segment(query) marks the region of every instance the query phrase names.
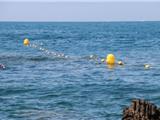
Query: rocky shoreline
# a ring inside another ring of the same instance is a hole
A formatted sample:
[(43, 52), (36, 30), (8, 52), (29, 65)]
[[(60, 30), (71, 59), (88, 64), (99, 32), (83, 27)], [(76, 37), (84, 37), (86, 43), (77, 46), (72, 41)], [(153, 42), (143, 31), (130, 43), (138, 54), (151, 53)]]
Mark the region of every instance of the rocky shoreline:
[(135, 99), (134, 101), (133, 99), (130, 106), (125, 108), (123, 111), (123, 115), (122, 120), (160, 120), (160, 108), (159, 108), (155, 105), (154, 104), (144, 100), (139, 99)]

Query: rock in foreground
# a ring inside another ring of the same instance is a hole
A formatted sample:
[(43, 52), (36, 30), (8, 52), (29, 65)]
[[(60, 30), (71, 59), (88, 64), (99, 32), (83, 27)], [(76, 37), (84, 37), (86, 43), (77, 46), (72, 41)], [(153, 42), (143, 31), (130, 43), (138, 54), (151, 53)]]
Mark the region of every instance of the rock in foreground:
[(155, 104), (150, 103), (147, 101), (136, 99), (137, 100), (133, 100), (130, 107), (125, 108), (123, 111), (123, 116), (122, 120), (160, 120), (160, 109), (156, 108), (158, 107), (154, 105)]

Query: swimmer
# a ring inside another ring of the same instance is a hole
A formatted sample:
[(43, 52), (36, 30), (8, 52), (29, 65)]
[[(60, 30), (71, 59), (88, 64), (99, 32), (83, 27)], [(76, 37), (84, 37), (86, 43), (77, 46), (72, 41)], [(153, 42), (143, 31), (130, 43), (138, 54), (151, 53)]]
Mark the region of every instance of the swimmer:
[(5, 65), (1, 64), (0, 65), (0, 69), (5, 69)]

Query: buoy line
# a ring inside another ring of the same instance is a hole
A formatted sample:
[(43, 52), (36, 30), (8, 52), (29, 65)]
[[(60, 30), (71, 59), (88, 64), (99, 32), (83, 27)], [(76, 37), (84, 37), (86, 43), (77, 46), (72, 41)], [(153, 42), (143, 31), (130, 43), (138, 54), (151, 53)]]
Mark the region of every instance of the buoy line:
[[(125, 65), (123, 61), (120, 60), (116, 61), (116, 56), (115, 58), (114, 54), (111, 54), (111, 53), (107, 55), (106, 58), (101, 58), (95, 55), (91, 55), (90, 54), (89, 59), (96, 61), (94, 62), (101, 64), (99, 63), (104, 63), (109, 66), (107, 67), (109, 68), (114, 68), (115, 65), (123, 66)], [(39, 46), (35, 44), (31, 44), (29, 40), (30, 39), (25, 38), (23, 42), (24, 46), (27, 46), (38, 49), (38, 50), (42, 51), (47, 54), (49, 55), (53, 55), (54, 57), (65, 58), (70, 58), (68, 57), (70, 56), (65, 55), (65, 54), (52, 51), (50, 51), (47, 49)], [(149, 64), (145, 64), (143, 65), (144, 69), (150, 69), (151, 67), (151, 65)], [(76, 58), (74, 57), (70, 57), (71, 58)], [(83, 58), (82, 56), (81, 58)]]

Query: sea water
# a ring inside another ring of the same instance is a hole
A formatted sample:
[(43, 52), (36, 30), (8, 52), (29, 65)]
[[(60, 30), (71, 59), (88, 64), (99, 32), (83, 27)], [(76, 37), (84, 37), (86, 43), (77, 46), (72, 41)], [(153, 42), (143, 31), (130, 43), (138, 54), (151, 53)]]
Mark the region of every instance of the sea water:
[[(120, 120), (122, 117), (122, 112), (125, 107), (130, 104), (132, 99), (137, 98), (146, 99), (158, 105), (160, 105), (160, 38), (160, 22), (90, 22), (86, 22), (82, 23), (78, 22), (65, 23), (47, 22), (43, 23), (25, 22), (0, 22), (0, 63), (5, 65), (6, 69), (0, 69), (0, 120), (15, 120), (24, 119), (36, 120), (40, 119), (57, 120)], [(116, 60), (122, 60), (125, 65), (121, 66), (116, 65), (112, 68), (108, 68), (106, 64), (100, 61), (100, 59), (105, 58), (110, 52), (116, 56)], [(26, 38), (30, 39), (31, 46), (24, 46), (22, 41)], [(144, 64), (149, 64), (150, 68), (145, 70)]]

